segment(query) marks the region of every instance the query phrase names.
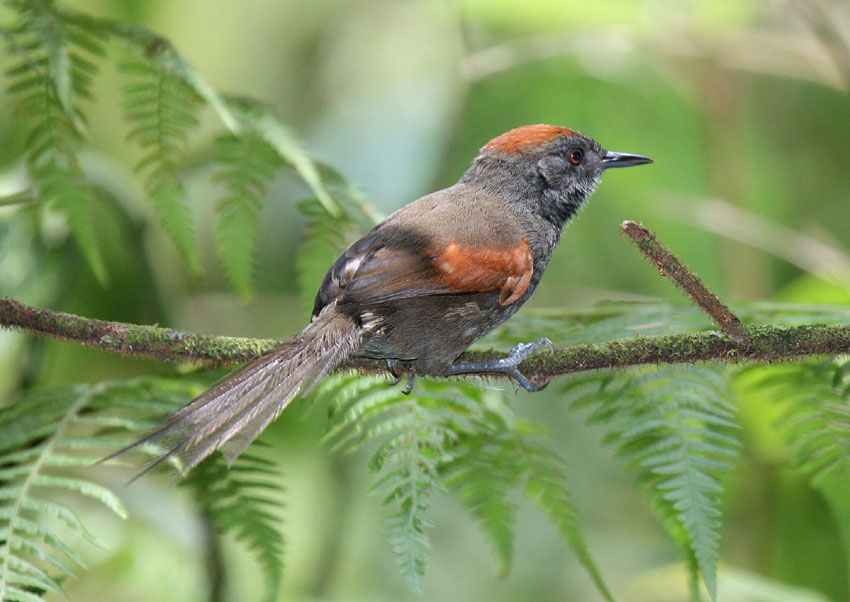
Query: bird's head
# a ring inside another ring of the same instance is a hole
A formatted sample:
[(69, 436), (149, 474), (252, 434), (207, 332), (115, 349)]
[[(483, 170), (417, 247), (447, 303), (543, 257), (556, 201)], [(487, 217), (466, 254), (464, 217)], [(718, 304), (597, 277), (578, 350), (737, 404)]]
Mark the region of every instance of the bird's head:
[(541, 211), (553, 211), (552, 219), (561, 225), (577, 211), (599, 183), (602, 172), (610, 168), (634, 166), (653, 162), (646, 156), (605, 150), (593, 139), (579, 132), (564, 127), (548, 125), (531, 125), (515, 128), (493, 139), (483, 147), (464, 179), (503, 194), (542, 202)]

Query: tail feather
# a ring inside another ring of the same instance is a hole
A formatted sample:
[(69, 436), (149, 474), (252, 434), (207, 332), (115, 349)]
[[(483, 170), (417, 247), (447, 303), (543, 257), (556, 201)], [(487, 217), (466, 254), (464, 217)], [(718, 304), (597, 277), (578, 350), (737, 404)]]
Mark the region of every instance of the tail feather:
[[(246, 421), (240, 430), (222, 447), (222, 451), (229, 463), (233, 462), (245, 449), (267, 426), (279, 416), (288, 403), (279, 404), (277, 410), (271, 416), (259, 412)], [(306, 396), (318, 383), (328, 373), (346, 360), (353, 350), (350, 346), (335, 345), (331, 348), (325, 361), (315, 366), (316, 370), (301, 382), (299, 393)], [(360, 331), (357, 340), (357, 347), (364, 334)]]
[(148, 442), (159, 443), (168, 451), (144, 469), (141, 475), (170, 458), (179, 457), (182, 472), (189, 471), (217, 449), (221, 449), (231, 463), (287, 406), (299, 392), (306, 394), (322, 377), (342, 363), (354, 351), (360, 347), (365, 331), (352, 320), (338, 311), (334, 303), (327, 306), (299, 335), (277, 347), (173, 413), (163, 427), (127, 448), (120, 450), (110, 458)]

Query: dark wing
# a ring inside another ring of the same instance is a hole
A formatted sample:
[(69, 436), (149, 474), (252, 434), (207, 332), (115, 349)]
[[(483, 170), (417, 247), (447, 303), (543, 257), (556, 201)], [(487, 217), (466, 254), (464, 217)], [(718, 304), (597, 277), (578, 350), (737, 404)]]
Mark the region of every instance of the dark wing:
[(520, 299), (529, 287), (533, 273), (533, 258), (529, 244), (524, 238), (511, 247), (465, 245), (453, 239), (446, 244), (435, 243), (426, 236), (398, 227), (387, 228), (382, 223), (350, 246), (337, 260), (326, 275), (316, 297), (313, 313), (315, 317), (329, 302), (336, 301), (341, 305), (353, 303), (362, 307), (415, 296), (500, 291), (500, 303), (508, 306)]

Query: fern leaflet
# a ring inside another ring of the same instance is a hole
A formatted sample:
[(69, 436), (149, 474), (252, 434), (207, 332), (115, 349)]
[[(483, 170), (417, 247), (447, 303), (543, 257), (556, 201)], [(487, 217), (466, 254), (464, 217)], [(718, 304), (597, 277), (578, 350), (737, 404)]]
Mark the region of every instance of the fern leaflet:
[(751, 369), (758, 376), (753, 385), (770, 391), (774, 396), (787, 404), (787, 409), (780, 423), (794, 455), (797, 466), (809, 475), (812, 486), (822, 494), (837, 521), (845, 558), (850, 571), (850, 361), (837, 359), (818, 363)]
[(233, 532), (256, 557), (265, 579), (265, 601), (276, 600), (282, 577), (284, 542), (274, 510), (281, 505), (280, 495), (283, 491), (279, 484), (280, 476), (274, 464), (258, 456), (250, 454), (242, 454), (230, 469), (221, 454), (215, 454), (192, 471), (187, 479), (181, 483), (194, 489), (200, 507), (209, 513), (219, 533)]
[(0, 448), (0, 497), (10, 503), (0, 510), (0, 557), (0, 601), (40, 599), (31, 591), (56, 591), (64, 593), (57, 579), (52, 578), (36, 562), (41, 561), (68, 576), (74, 576), (62, 555), (82, 566), (81, 561), (69, 548), (55, 530), (40, 523), (39, 516), (51, 516), (95, 544), (98, 540), (85, 528), (71, 509), (47, 496), (45, 490), (74, 491), (98, 500), (124, 519), (126, 514), (120, 501), (112, 492), (95, 483), (59, 475), (56, 469), (91, 464), (91, 458), (80, 454), (82, 446), (70, 445), (71, 429), (102, 388), (76, 387), (71, 389), (41, 394), (5, 410), (0, 418), (0, 433), (4, 434)]
[(453, 490), (463, 505), (478, 522), (489, 539), (497, 562), (497, 575), (504, 576), (510, 571), (513, 549), (513, 527), (518, 506), (510, 497), (511, 492), (519, 486), (519, 473), (517, 469), (517, 448), (515, 439), (507, 435), (494, 433), (492, 437), (478, 437), (466, 443), (458, 459), (450, 463), (443, 469), (444, 481), (447, 487)]
[(198, 125), (199, 99), (187, 84), (158, 63), (133, 60), (123, 64), (122, 69), (132, 80), (123, 88), (125, 116), (132, 127), (127, 136), (127, 140), (135, 140), (146, 153), (136, 165), (137, 172), (146, 172), (145, 186), (148, 196), (154, 201), (160, 221), (191, 269), (197, 273), (200, 267), (191, 212), (187, 205), (180, 173), (185, 145), (190, 131)]
[(593, 376), (575, 378), (562, 388), (573, 397), (575, 407), (593, 406), (591, 421), (603, 423), (609, 430), (607, 441), (616, 446), (619, 454), (624, 457), (626, 468), (636, 473), (638, 484), (647, 491), (650, 502), (660, 515), (669, 532), (685, 551), (689, 565), (700, 574), (712, 599), (716, 599), (716, 569), (720, 522), (720, 499), (723, 489), (718, 475), (730, 467), (728, 460), (736, 455), (739, 444), (731, 432), (735, 427), (733, 407), (730, 402), (731, 395), (722, 376), (707, 368), (665, 368), (618, 378)]
[(329, 192), (321, 176), (319, 167), (303, 149), (269, 107), (247, 98), (227, 97), (218, 93), (189, 62), (176, 52), (166, 39), (138, 25), (100, 20), (102, 26), (145, 58), (154, 62), (158, 68), (168, 72), (170, 76), (182, 82), (212, 108), (230, 132), (238, 136), (246, 129), (252, 130), (265, 140), (278, 154), (280, 158), (293, 168), (299, 176), (332, 215), (338, 215), (339, 207)]
[(228, 135), (220, 137), (215, 144), (215, 158), (221, 169), (212, 177), (227, 188), (227, 194), (217, 204), (218, 219), (217, 223), (218, 255), (233, 288), (243, 297), (250, 297), (252, 293), (252, 273), (258, 226), (257, 215), (263, 204), (267, 183), (273, 179), (276, 169), (283, 163), (272, 148), (254, 133), (246, 133), (242, 136)]
[(350, 374), (346, 380), (330, 379), (330, 383), (322, 386), (321, 395), (333, 389), (331, 412), (340, 417), (329, 430), (328, 438), (338, 448), (352, 450), (367, 442), (380, 439), (380, 445), (371, 458), (370, 467), (374, 472), (384, 473), (373, 488), (372, 492), (383, 496), (383, 505), (396, 507), (396, 511), (385, 520), (387, 535), (403, 577), (412, 591), (421, 592), (430, 544), (426, 530), (433, 525), (425, 518), (438, 478), (438, 471), (450, 434), (446, 426), (429, 415), (427, 404), (421, 397), (402, 399), (399, 391), (388, 387), (381, 380), (357, 377), (352, 382)]
[(277, 152), (281, 159), (291, 166), (331, 216), (340, 217), (342, 213), (342, 208), (337, 200), (330, 193), (321, 174), (320, 168), (296, 141), (294, 137), (288, 129), (277, 117), (271, 109), (258, 103), (250, 103), (250, 110), (245, 112), (243, 118), (248, 126), (259, 135)]
[[(176, 409), (208, 386), (206, 382), (167, 378), (141, 378), (132, 380), (59, 388), (27, 395), (0, 412), (0, 546), (0, 598), (2, 602), (39, 600), (44, 592), (62, 592), (61, 580), (74, 575), (74, 568), (84, 564), (55, 523), (99, 546), (99, 539), (90, 532), (60, 495), (74, 494), (95, 499), (122, 518), (126, 518), (125, 508), (115, 493), (90, 479), (88, 469), (110, 452), (137, 439), (157, 424), (152, 420)], [(205, 487), (198, 500), (210, 514), (219, 531), (233, 531), (257, 557), (266, 577), (268, 599), (275, 598), (280, 581), (283, 539), (269, 510), (277, 503), (270, 498), (279, 491), (274, 467), (267, 461), (249, 456), (230, 471), (213, 462), (201, 469), (191, 482)], [(160, 452), (152, 447), (141, 450), (149, 455)]]
[(101, 29), (82, 27), (72, 20), (66, 19), (53, 2), (11, 2), (19, 12), (19, 23), (6, 36), (10, 50), (18, 61), (5, 73), (9, 79), (9, 92), (18, 97), (17, 111), (34, 123), (28, 142), (28, 161), (34, 189), (33, 197), (41, 199), (66, 217), (70, 231), (96, 277), (103, 284), (107, 278), (105, 264), (97, 240), (93, 194), (79, 166), (77, 156), (85, 127), (85, 120), (77, 100), (91, 98), (91, 82), (98, 69), (92, 59), (103, 55), (102, 40), (105, 34)]
[(604, 581), (601, 573), (591, 555), (578, 523), (577, 514), (565, 483), (563, 461), (551, 451), (535, 442), (524, 442), (520, 445), (519, 456), (525, 477), (525, 495), (536, 503), (540, 510), (546, 514), (572, 548), (606, 600), (613, 601), (613, 596)]
[(509, 493), (518, 488), (549, 517), (576, 552), (606, 599), (612, 598), (584, 542), (564, 479), (560, 460), (536, 441), (541, 429), (515, 419), (500, 393), (463, 383), (419, 380), (415, 396), (406, 396), (383, 381), (355, 375), (338, 375), (328, 378), (317, 390), (318, 399), (328, 402), (331, 420), (326, 438), (334, 448), (351, 451), (368, 444), (377, 445), (369, 466), (382, 475), (373, 490), (384, 495), (384, 503), (398, 509), (387, 521), (390, 540), (405, 579), (415, 592), (421, 589), (429, 544), (426, 530), (432, 525), (424, 518), (432, 495), (444, 487), (451, 488), (483, 529), (493, 546), (500, 573), (509, 570), (513, 542), (512, 529), (517, 508)]

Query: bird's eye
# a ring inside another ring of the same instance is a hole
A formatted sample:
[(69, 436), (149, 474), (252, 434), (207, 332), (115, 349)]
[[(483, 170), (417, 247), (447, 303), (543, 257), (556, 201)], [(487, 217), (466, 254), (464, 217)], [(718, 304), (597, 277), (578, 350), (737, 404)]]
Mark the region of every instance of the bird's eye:
[(568, 157), (569, 161), (574, 165), (579, 165), (583, 158), (583, 151), (580, 149), (573, 149), (569, 152)]

